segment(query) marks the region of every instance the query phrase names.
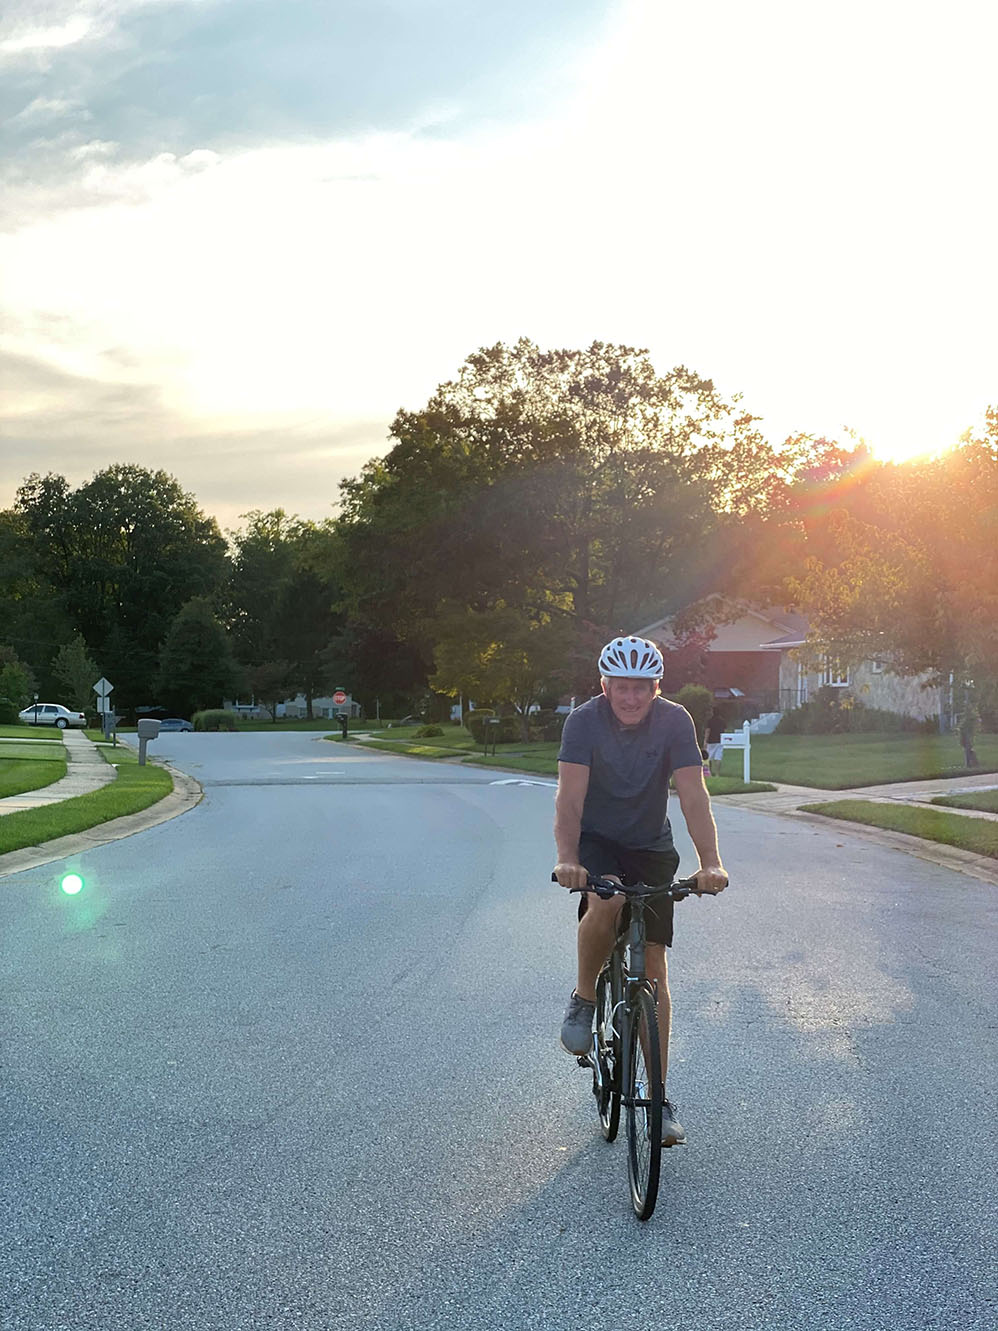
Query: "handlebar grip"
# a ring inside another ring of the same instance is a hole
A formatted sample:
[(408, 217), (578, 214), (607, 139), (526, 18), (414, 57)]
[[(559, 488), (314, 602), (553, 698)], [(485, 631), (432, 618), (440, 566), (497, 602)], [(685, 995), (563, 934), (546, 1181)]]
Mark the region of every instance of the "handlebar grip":
[[(584, 888), (573, 888), (569, 889), (570, 893), (592, 890), (604, 899), (608, 899), (616, 894), (616, 889), (609, 889), (603, 886), (603, 880), (596, 876), (589, 874), (587, 877), (587, 886)], [(551, 874), (551, 881), (557, 883), (558, 881), (557, 876), (553, 871)]]

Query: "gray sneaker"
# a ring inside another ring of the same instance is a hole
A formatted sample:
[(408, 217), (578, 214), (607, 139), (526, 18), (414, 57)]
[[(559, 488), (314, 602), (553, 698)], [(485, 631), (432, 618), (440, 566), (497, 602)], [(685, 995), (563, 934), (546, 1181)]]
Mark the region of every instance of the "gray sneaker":
[(592, 1035), (595, 1012), (595, 1003), (580, 997), (573, 991), (564, 1017), (560, 1038), (563, 1048), (572, 1055), (582, 1056), (588, 1053), (592, 1045)]
[(685, 1144), (686, 1140), (685, 1130), (676, 1118), (674, 1108), (668, 1099), (664, 1099), (662, 1106), (662, 1147), (670, 1147), (681, 1144)]

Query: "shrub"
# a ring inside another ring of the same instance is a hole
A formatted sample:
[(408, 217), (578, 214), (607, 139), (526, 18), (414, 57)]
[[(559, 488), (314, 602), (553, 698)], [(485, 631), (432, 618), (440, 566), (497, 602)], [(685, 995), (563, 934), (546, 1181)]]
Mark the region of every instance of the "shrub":
[(462, 721), (466, 728), (471, 729), (469, 722), (472, 717), (482, 717), (495, 715), (493, 709), (486, 707), (479, 708), (466, 710), (463, 714)]
[(548, 742), (556, 742), (560, 739), (565, 720), (565, 714), (556, 712), (552, 709), (542, 708), (530, 714), (529, 720), (530, 739)]
[(522, 722), (519, 715), (500, 716), (497, 743), (509, 743), (522, 742), (523, 738)]
[(848, 690), (823, 686), (812, 699), (783, 716), (777, 728), (777, 733), (788, 734), (883, 733), (934, 733), (938, 728), (938, 718), (923, 720), (901, 714), (867, 706), (853, 696)]
[(522, 741), (521, 719), (517, 716), (505, 716), (498, 718), (498, 727), (495, 728), (487, 722), (495, 719), (489, 709), (478, 709), (468, 714), (466, 725), (478, 745), (484, 745), (487, 733), (490, 739), (494, 736), (497, 743), (511, 743)]
[(693, 719), (698, 739), (702, 738), (715, 704), (713, 692), (705, 686), (694, 684), (685, 684), (673, 699), (689, 712)]
[(218, 731), (223, 730), (235, 733), (237, 726), (237, 717), (235, 713), (224, 709), (209, 709), (194, 713), (193, 722), (195, 731)]
[(415, 737), (420, 739), (438, 737), (443, 735), (444, 731), (442, 727), (434, 724), (424, 725), (418, 728), (415, 733)]
[(494, 715), (491, 709), (483, 708), (465, 713), (464, 724), (478, 744), (484, 743), (486, 721)]

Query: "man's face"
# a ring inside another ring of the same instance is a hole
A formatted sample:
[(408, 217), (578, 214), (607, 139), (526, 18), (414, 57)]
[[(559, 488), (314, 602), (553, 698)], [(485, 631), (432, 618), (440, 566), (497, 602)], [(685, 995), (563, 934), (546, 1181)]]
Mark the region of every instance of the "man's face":
[(626, 726), (634, 726), (640, 724), (648, 714), (653, 702), (659, 691), (659, 681), (640, 678), (602, 678), (602, 689), (609, 702), (614, 715), (620, 723)]

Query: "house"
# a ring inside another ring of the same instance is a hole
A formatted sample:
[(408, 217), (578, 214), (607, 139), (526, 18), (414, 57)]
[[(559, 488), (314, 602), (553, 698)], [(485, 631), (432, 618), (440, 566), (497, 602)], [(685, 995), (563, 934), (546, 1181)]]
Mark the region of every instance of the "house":
[[(813, 665), (814, 643), (807, 643), (808, 622), (801, 614), (778, 607), (749, 606), (713, 597), (712, 618), (717, 622), (713, 639), (706, 645), (701, 664), (703, 682), (720, 701), (745, 698), (744, 710), (767, 718), (759, 729), (774, 727), (780, 715), (803, 704), (824, 686), (846, 690), (866, 705), (923, 720), (947, 711), (942, 689), (925, 687), (925, 676), (910, 678), (895, 675), (881, 662), (871, 660), (850, 667), (827, 658), (819, 669)], [(681, 642), (672, 629), (673, 618), (664, 618), (635, 631), (639, 635), (653, 640), (664, 649), (675, 649)], [(805, 645), (811, 649), (811, 663), (802, 658)]]
[[(345, 703), (337, 704), (331, 696), (314, 697), (312, 701), (312, 716), (321, 719), (338, 717), (345, 714), (351, 718), (359, 718), (362, 713), (361, 705), (353, 699), (351, 695), (347, 694)], [(288, 699), (277, 705), (277, 716), (289, 719), (301, 719), (307, 716), (307, 701), (303, 693), (299, 693), (296, 697)]]
[[(332, 697), (314, 697), (312, 701), (312, 716), (318, 719), (336, 718), (345, 713), (352, 718), (360, 718), (362, 711), (361, 706), (348, 694), (344, 704), (337, 704)], [(245, 702), (237, 700), (226, 700), (223, 705), (226, 709), (231, 710), (244, 717), (254, 719), (270, 719), (270, 713), (267, 707), (255, 701)], [(277, 704), (276, 712), (277, 718), (292, 719), (301, 719), (307, 716), (307, 702), (304, 694), (300, 693), (295, 697), (287, 699)]]

